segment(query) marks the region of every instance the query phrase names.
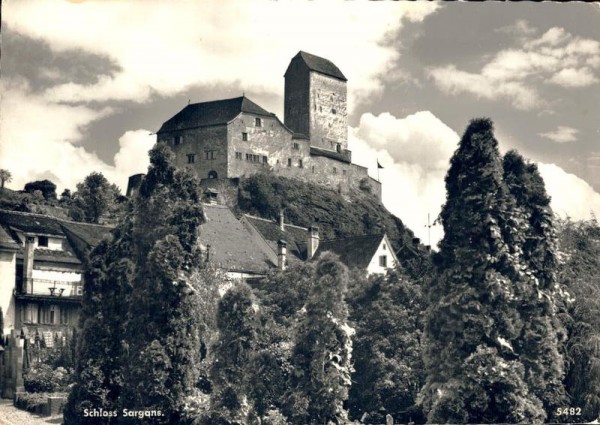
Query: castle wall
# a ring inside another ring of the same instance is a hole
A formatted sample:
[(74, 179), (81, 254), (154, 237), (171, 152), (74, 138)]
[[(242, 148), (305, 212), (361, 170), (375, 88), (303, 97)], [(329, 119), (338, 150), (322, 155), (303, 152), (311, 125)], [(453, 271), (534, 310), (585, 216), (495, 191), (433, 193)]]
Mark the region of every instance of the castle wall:
[(348, 149), (347, 134), (348, 123), (347, 120), (347, 93), (346, 82), (315, 72), (310, 72), (310, 97), (309, 101), (310, 109), (310, 137), (312, 145), (318, 147), (331, 150), (336, 150), (337, 145), (340, 144), (340, 150)]
[[(227, 125), (214, 126), (195, 128), (173, 132), (160, 134), (158, 137), (158, 142), (167, 143), (174, 151), (176, 155), (176, 165), (179, 167), (189, 167), (197, 174), (199, 178), (208, 178), (209, 172), (213, 171), (217, 173), (217, 177), (228, 177), (227, 172), (227, 144), (223, 142), (227, 139)], [(188, 155), (195, 155), (192, 163), (189, 162)], [(176, 143), (178, 137), (182, 138)]]

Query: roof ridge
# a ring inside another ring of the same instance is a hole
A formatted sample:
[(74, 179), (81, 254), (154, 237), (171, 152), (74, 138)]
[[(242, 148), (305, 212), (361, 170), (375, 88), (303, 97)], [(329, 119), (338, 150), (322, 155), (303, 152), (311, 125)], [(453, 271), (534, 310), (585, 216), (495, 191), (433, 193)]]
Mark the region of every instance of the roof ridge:
[(73, 220), (69, 220), (60, 218), (46, 214), (35, 213), (29, 212), (0, 209), (0, 213), (10, 213), (18, 215), (30, 216), (44, 218), (54, 220), (58, 222), (58, 224), (66, 223), (70, 223), (89, 226), (105, 227), (114, 228), (114, 226), (100, 224), (94, 223), (78, 222)]
[(342, 241), (346, 240), (363, 238), (367, 238), (384, 237), (386, 233), (382, 233), (363, 235), (349, 236), (340, 238), (322, 239), (320, 239), (320, 242)]

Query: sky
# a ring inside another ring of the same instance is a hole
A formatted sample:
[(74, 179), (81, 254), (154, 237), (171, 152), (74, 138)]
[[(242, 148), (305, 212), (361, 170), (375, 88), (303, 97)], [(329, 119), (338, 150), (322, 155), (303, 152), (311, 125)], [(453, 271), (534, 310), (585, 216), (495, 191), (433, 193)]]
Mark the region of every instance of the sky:
[[(301, 50), (332, 60), (348, 78), (349, 110), (349, 145), (356, 163), (369, 167), (371, 175), (382, 180), (384, 204), (425, 242), (435, 244), (442, 234), (440, 226), (427, 227), (437, 216), (445, 199), (444, 178), (450, 158), (471, 118), (491, 117), (502, 153), (514, 148), (538, 166), (557, 214), (583, 220), (600, 213), (600, 4), (578, 3), (485, 2), (479, 3), (299, 1), (193, 0), (4, 0), (2, 14), (0, 126), (0, 168), (8, 169), (14, 177), (7, 187), (20, 190), (26, 182), (48, 178), (61, 189), (72, 188), (93, 170), (101, 173), (125, 190), (128, 176), (148, 169), (147, 152), (155, 142), (158, 127), (187, 104), (245, 95), (283, 120), (283, 75), (291, 58)], [(383, 166), (378, 175), (377, 160)]]

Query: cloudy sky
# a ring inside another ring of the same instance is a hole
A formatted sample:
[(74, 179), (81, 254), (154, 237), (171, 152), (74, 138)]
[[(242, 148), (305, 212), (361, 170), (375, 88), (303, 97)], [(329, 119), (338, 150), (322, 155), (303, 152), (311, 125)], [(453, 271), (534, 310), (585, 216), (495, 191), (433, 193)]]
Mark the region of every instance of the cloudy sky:
[[(471, 118), (485, 116), (493, 119), (502, 152), (515, 148), (540, 166), (556, 212), (578, 219), (600, 214), (600, 6), (581, 3), (449, 3), (302, 1), (21, 0), (4, 0), (2, 18), (0, 168), (10, 169), (15, 179), (8, 186), (19, 190), (28, 181), (47, 178), (70, 189), (92, 171), (100, 171), (123, 189), (129, 175), (146, 170), (148, 150), (156, 139), (151, 133), (188, 103), (245, 95), (283, 119), (283, 74), (291, 59), (300, 49), (332, 60), (348, 78), (350, 106), (350, 145), (356, 162), (370, 167), (372, 175), (377, 176), (376, 159), (385, 167), (380, 171), (385, 205), (427, 242), (427, 215), (435, 219), (445, 198), (443, 178), (458, 140)], [(432, 243), (438, 239), (442, 229), (432, 228)]]

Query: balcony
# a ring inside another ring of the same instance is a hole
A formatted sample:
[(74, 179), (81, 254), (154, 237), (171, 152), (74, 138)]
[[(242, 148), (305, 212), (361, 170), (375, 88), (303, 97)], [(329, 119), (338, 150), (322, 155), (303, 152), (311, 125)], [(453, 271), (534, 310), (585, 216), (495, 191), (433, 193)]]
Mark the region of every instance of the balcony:
[(33, 278), (23, 278), (22, 282), (22, 286), (14, 291), (16, 299), (42, 299), (67, 302), (72, 301), (79, 302), (83, 294), (83, 282), (79, 281), (74, 282), (70, 282)]

